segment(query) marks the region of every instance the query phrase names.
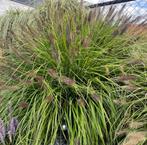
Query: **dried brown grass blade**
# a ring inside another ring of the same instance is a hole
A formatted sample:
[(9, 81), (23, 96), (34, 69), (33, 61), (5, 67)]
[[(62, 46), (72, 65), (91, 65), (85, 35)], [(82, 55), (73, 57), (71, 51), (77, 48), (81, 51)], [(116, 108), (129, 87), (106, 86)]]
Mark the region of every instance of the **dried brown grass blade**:
[(141, 142), (145, 141), (146, 137), (146, 133), (144, 132), (132, 132), (128, 134), (125, 140), (122, 145), (137, 145)]
[(145, 123), (141, 122), (132, 121), (131, 123), (130, 121), (129, 128), (136, 129), (140, 128), (144, 126), (144, 124)]

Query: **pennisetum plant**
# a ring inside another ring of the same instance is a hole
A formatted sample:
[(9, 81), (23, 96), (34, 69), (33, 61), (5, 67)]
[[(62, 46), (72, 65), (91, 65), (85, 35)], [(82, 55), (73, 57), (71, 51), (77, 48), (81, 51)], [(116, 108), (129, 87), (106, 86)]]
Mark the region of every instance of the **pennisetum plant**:
[[(140, 22), (141, 17), (136, 18), (123, 16), (124, 5), (118, 12), (115, 7), (111, 7), (107, 10), (102, 8), (98, 8), (91, 10), (74, 0), (68, 0), (54, 1), (48, 0), (44, 5), (29, 13), (25, 13), (23, 16), (13, 13), (16, 18), (7, 36), (11, 41), (7, 41), (4, 36), (1, 42), (1, 46), (4, 52), (4, 58), (0, 66), (0, 77), (2, 81), (0, 85), (1, 93), (3, 97), (1, 104), (0, 112), (1, 116), (5, 117), (7, 102), (11, 101), (14, 108), (14, 115), (18, 116), (19, 126), (14, 144), (17, 145), (55, 145), (59, 144), (80, 145), (113, 145), (117, 144), (123, 140), (129, 129), (125, 127), (129, 124), (131, 119), (134, 119), (143, 121), (147, 116), (144, 116), (145, 108), (145, 103), (142, 103), (147, 99), (144, 92), (146, 92), (144, 79), (146, 75), (145, 61), (139, 56), (136, 61), (133, 54), (135, 49), (144, 52), (145, 43), (141, 41), (142, 35), (136, 40), (129, 35), (128, 30), (130, 23)], [(3, 122), (0, 120), (0, 140), (4, 135)], [(15, 124), (16, 120), (12, 119), (10, 123)], [(120, 133), (121, 130), (125, 130), (125, 135)], [(13, 135), (14, 128), (10, 125)], [(17, 28), (15, 26), (16, 22)]]

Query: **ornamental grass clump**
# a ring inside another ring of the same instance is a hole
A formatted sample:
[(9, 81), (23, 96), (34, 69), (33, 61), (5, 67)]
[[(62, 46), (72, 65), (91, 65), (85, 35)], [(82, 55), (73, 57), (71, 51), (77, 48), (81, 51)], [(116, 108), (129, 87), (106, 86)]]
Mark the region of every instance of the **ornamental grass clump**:
[[(13, 13), (17, 20), (11, 26), (9, 30), (9, 42), (3, 37), (1, 44), (3, 52), (3, 59), (0, 65), (0, 76), (2, 81), (0, 88), (3, 91), (0, 112), (1, 116), (5, 117), (7, 102), (11, 101), (14, 108), (14, 113), (20, 121), (17, 135), (14, 144), (17, 145), (55, 145), (59, 144), (80, 145), (115, 145), (122, 141), (129, 132), (128, 126), (131, 120), (136, 120), (141, 122), (146, 119), (145, 112), (145, 107), (146, 93), (144, 78), (146, 78), (146, 71), (145, 62), (139, 58), (142, 63), (138, 65), (132, 63), (134, 49), (139, 50), (141, 45), (142, 52), (146, 44), (139, 41), (131, 37), (127, 32), (128, 25), (138, 19), (131, 17), (124, 16), (123, 13), (124, 6), (118, 13), (112, 6), (105, 14), (101, 8), (91, 10), (86, 8), (80, 3), (70, 0), (60, 1), (60, 2), (48, 0), (44, 6), (23, 15), (16, 16), (17, 14)], [(16, 22), (18, 28), (14, 27)], [(123, 136), (120, 132), (124, 132)]]

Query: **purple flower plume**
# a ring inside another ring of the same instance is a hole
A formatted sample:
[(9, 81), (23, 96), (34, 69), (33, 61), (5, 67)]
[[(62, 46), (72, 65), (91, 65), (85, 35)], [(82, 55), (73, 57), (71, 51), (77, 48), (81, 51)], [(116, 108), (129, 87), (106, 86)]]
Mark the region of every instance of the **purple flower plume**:
[(10, 121), (8, 129), (8, 133), (10, 142), (12, 142), (12, 136), (13, 138), (15, 134), (18, 126), (18, 122), (17, 118), (13, 117)]
[(9, 127), (9, 131), (13, 134), (11, 135), (15, 135), (18, 125), (18, 121), (17, 118), (13, 117), (10, 121)]

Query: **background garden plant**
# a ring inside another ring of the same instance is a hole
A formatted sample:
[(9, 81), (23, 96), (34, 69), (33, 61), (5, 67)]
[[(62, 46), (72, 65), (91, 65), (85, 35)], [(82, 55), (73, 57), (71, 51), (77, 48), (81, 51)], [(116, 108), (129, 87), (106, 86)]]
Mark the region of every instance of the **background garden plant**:
[(33, 11), (27, 12), (23, 12), (17, 11), (8, 13), (6, 17), (1, 18), (1, 40), (2, 56), (0, 66), (0, 73), (1, 80), (0, 85), (1, 95), (0, 118), (6, 118), (8, 103), (11, 100), (13, 107), (13, 114), (18, 117), (19, 123), (16, 137), (12, 144), (19, 145), (52, 145), (56, 144), (85, 145), (108, 145), (127, 144), (125, 138), (129, 140), (133, 138), (131, 133), (141, 135), (142, 139), (138, 143), (145, 144), (147, 112), (146, 102), (147, 98), (147, 91), (146, 87), (147, 77), (146, 42), (145, 36), (140, 34), (130, 36), (128, 29), (130, 23), (140, 22), (145, 28), (145, 21), (141, 21), (141, 17), (136, 18), (124, 16), (123, 13), (124, 7), (116, 12), (115, 7), (111, 7), (104, 15), (104, 9), (99, 9), (90, 10), (77, 1), (67, 0), (58, 2), (48, 0), (46, 4)]

